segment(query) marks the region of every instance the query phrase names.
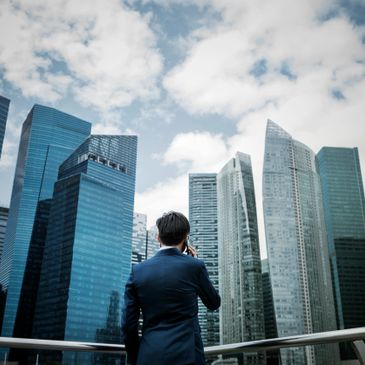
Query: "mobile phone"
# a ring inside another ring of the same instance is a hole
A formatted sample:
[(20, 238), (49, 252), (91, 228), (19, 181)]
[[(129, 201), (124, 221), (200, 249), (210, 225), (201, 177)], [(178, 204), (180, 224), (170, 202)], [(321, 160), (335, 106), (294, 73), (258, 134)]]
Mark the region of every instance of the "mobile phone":
[(191, 254), (189, 250), (188, 239), (185, 239), (184, 242), (184, 248), (183, 252), (188, 255), (189, 255)]

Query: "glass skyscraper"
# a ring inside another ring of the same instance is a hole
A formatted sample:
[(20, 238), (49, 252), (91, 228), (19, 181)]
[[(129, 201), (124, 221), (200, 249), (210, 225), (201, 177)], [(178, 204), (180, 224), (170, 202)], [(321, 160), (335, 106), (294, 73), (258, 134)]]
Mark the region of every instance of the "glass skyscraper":
[[(190, 233), (190, 237), (192, 244), (198, 251), (199, 258), (205, 262), (210, 278), (214, 286), (218, 289), (218, 236), (217, 187), (216, 174), (205, 174), (189, 174), (189, 219), (191, 228)], [(219, 345), (219, 311), (209, 311), (199, 299), (199, 321), (201, 328), (202, 341), (205, 346)]]
[(43, 200), (51, 198), (53, 193), (53, 186), (56, 181), (59, 166), (90, 134), (91, 124), (87, 122), (52, 108), (36, 105), (31, 110), (23, 124), (15, 173), (3, 254), (0, 266), (0, 283), (6, 295), (6, 301), (2, 331), (2, 336), (12, 337), (17, 312), (24, 274), (38, 203)]
[[(226, 344), (247, 341), (251, 341), (265, 338), (264, 327), (263, 296), (262, 287), (261, 266), (254, 185), (250, 155), (238, 153), (222, 169), (217, 176), (218, 228), (219, 263), (219, 284), (222, 303), (220, 310), (220, 325), (221, 343)], [(264, 364), (265, 360), (262, 355), (252, 354), (244, 354), (244, 364)]]
[[(9, 209), (5, 207), (0, 207), (0, 260), (1, 262), (1, 258), (5, 239), (5, 236), (8, 218), (8, 213)], [(1, 287), (0, 288), (0, 308), (3, 308), (5, 304), (5, 294)], [(1, 311), (0, 314), (0, 326), (1, 328), (3, 317), (3, 311)]]
[[(103, 342), (120, 343), (120, 328), (122, 297), (131, 266), (132, 235), (136, 164), (137, 136), (122, 136), (92, 135), (60, 166), (49, 214), (47, 236), (45, 246), (32, 334), (34, 338), (56, 339), (70, 341)], [(102, 357), (88, 353), (76, 353), (66, 352), (62, 354), (48, 353), (45, 360), (59, 360), (63, 363), (78, 364), (114, 364), (119, 356), (111, 355)]]
[[(338, 328), (341, 329), (365, 326), (365, 312), (364, 308), (365, 298), (365, 213), (364, 190), (360, 166), (358, 148), (346, 148), (322, 147), (317, 156), (323, 196), (330, 258), (335, 295)], [(351, 350), (341, 346), (341, 358), (346, 359), (351, 357)]]
[(160, 244), (157, 238), (158, 233), (158, 229), (156, 225), (155, 225), (148, 230), (147, 231), (147, 259), (150, 258), (155, 255), (155, 253), (159, 250), (160, 246)]
[[(306, 146), (295, 140), (284, 130), (269, 119), (267, 124), (263, 176), (263, 202), (267, 249), (278, 337), (317, 332), (336, 329), (335, 312), (322, 198), (319, 175), (316, 168), (315, 154)], [(281, 350), (282, 364), (287, 365), (325, 365), (338, 364), (339, 358), (337, 345), (285, 349)]]
[(1, 160), (2, 150), (6, 127), (7, 120), (10, 101), (10, 100), (0, 95), (0, 158)]
[[(277, 338), (278, 337), (277, 333), (274, 307), (273, 300), (271, 283), (269, 270), (268, 259), (261, 260), (262, 268), (262, 275), (263, 297), (264, 316), (265, 328), (265, 339)], [(279, 350), (274, 350), (272, 351), (266, 351), (267, 365), (279, 365)]]
[(147, 215), (135, 212), (133, 216), (133, 222), (132, 245), (132, 264), (136, 264), (144, 261), (147, 257), (147, 230), (146, 226), (147, 222)]
[(6, 228), (7, 227), (8, 215), (9, 209), (5, 207), (0, 207), (0, 260), (1, 262), (1, 257), (2, 255), (5, 238)]

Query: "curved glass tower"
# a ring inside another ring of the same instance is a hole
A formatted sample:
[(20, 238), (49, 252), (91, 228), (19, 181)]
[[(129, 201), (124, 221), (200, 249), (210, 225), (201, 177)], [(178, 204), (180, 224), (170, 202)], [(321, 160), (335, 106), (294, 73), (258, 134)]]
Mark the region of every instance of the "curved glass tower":
[[(264, 327), (264, 319), (261, 266), (254, 185), (250, 156), (242, 153), (237, 153), (235, 157), (226, 164), (219, 173), (217, 179), (218, 205), (218, 236), (219, 258), (219, 279), (220, 293), (222, 299), (220, 325), (221, 343), (226, 344), (247, 341), (251, 341), (265, 338)], [(262, 355), (252, 354), (244, 354), (244, 364), (264, 364), (265, 360)]]
[[(266, 239), (278, 336), (281, 337), (336, 329), (335, 311), (330, 270), (321, 188), (314, 153), (305, 145), (295, 140), (284, 130), (276, 124), (269, 120), (267, 125), (263, 177), (263, 199)], [(281, 350), (282, 365), (339, 364), (338, 345), (331, 345)]]

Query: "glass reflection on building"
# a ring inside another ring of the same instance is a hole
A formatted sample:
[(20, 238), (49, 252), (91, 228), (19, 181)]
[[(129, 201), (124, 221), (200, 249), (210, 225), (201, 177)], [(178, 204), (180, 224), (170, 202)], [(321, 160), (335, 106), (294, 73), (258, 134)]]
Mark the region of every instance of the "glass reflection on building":
[[(90, 137), (61, 165), (51, 207), (33, 329), (33, 338), (41, 338), (89, 342), (100, 341), (113, 343), (120, 338), (116, 334), (119, 330), (116, 318), (120, 318), (119, 310), (123, 303), (121, 299), (124, 292), (124, 287), (130, 271), (136, 162), (137, 136), (108, 136), (96, 135)], [(75, 353), (65, 352), (61, 354), (48, 353), (42, 361), (58, 360), (70, 364), (108, 364), (119, 360), (120, 356), (96, 357), (89, 353)]]
[[(358, 149), (354, 148), (323, 147), (317, 155), (325, 210), (325, 215), (332, 274), (335, 294), (338, 329), (361, 327), (365, 325), (365, 312), (364, 308), (365, 296), (365, 212), (364, 189), (361, 173)], [(349, 344), (340, 344), (342, 360), (354, 359), (355, 355)]]
[[(217, 177), (218, 227), (219, 267), (219, 284), (222, 303), (220, 310), (220, 325), (221, 343), (225, 344), (263, 339), (265, 336), (260, 252), (256, 208), (255, 194), (251, 160), (249, 155), (238, 152), (221, 170)], [(243, 354), (244, 364), (265, 364), (265, 359), (262, 354), (252, 353)]]
[[(218, 280), (218, 239), (217, 184), (215, 173), (198, 173), (189, 175), (189, 209), (190, 233), (190, 238), (193, 246), (198, 250), (199, 258), (204, 261), (211, 280), (214, 286), (218, 289), (219, 285)], [(219, 311), (209, 311), (199, 299), (199, 321), (201, 329), (202, 340), (205, 346), (219, 345)]]
[(52, 108), (39, 105), (34, 105), (23, 124), (11, 198), (8, 221), (3, 253), (0, 268), (0, 283), (6, 295), (6, 300), (2, 330), (2, 336), (10, 337), (14, 335), (14, 328), (29, 250), (37, 210), (39, 202), (46, 199), (52, 198), (54, 182), (56, 183), (59, 166), (90, 134), (91, 124), (85, 121)]
[[(269, 120), (267, 125), (265, 147), (263, 178), (263, 201), (268, 258), (278, 337), (332, 330), (336, 330), (335, 312), (322, 198), (319, 175), (317, 171), (314, 153), (305, 145), (295, 140), (281, 127)], [(338, 345), (322, 345), (314, 347), (281, 349), (282, 365), (330, 365), (339, 363)]]

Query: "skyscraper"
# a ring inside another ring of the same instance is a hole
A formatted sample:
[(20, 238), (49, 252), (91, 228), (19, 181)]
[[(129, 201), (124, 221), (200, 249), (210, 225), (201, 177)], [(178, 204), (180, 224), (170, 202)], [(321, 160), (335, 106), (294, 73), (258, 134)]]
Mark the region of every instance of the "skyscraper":
[[(190, 237), (193, 246), (198, 250), (199, 258), (204, 260), (206, 266), (211, 280), (216, 288), (218, 288), (218, 236), (217, 187), (216, 174), (189, 174), (189, 205)], [(219, 311), (209, 311), (199, 299), (199, 321), (201, 328), (202, 341), (205, 346), (219, 345)]]
[[(220, 323), (221, 342), (225, 344), (262, 339), (265, 337), (263, 307), (261, 267), (255, 197), (254, 184), (250, 156), (242, 153), (237, 153), (235, 157), (226, 164), (219, 173), (217, 179), (218, 207), (218, 231), (219, 253), (219, 284), (222, 301)], [(261, 355), (253, 354), (244, 354), (244, 364), (263, 364), (264, 360)]]
[[(277, 338), (277, 331), (272, 292), (272, 291), (268, 261), (269, 260), (265, 259), (261, 261), (262, 267), (262, 275), (263, 297), (264, 316), (265, 328), (265, 339)], [(279, 350), (275, 350), (271, 351), (266, 351), (267, 365), (275, 365), (279, 364)]]
[[(360, 166), (358, 148), (344, 148), (324, 147), (319, 152), (317, 156), (323, 196), (330, 258), (335, 295), (338, 329), (360, 327), (365, 325), (365, 312), (364, 308), (365, 296), (365, 213), (364, 190)], [(347, 347), (341, 347), (341, 357), (346, 360), (352, 355)]]
[(10, 101), (10, 100), (2, 96), (0, 96), (0, 159), (1, 159), (3, 143), (4, 139), (6, 126)]
[[(5, 207), (0, 207), (0, 261), (2, 260), (1, 259), (4, 243), (7, 224), (8, 218), (8, 213), (9, 209)], [(5, 302), (6, 296), (5, 298), (5, 293), (0, 286), (0, 308), (4, 308)], [(1, 328), (3, 317), (3, 311), (0, 311), (0, 326)]]
[(135, 212), (133, 216), (133, 222), (132, 245), (132, 264), (136, 264), (143, 261), (147, 258), (147, 230), (146, 226), (147, 222), (147, 215)]
[[(47, 236), (45, 247), (33, 328), (33, 337), (73, 341), (87, 341), (120, 342), (120, 310), (125, 284), (130, 272), (131, 260), (133, 216), (136, 162), (137, 136), (114, 136), (92, 135), (60, 166), (58, 180), (55, 186), (49, 217)], [(55, 360), (62, 356), (62, 363), (83, 364), (91, 364), (95, 360), (90, 353), (81, 354), (69, 353), (58, 354), (51, 353), (48, 357)], [(115, 363), (117, 356), (110, 356), (110, 362)]]
[(269, 339), (277, 337), (277, 333), (275, 315), (273, 303), (271, 283), (270, 278), (268, 260), (262, 260), (262, 270), (263, 292), (264, 313), (265, 319), (265, 338)]
[(1, 257), (2, 255), (5, 237), (6, 230), (8, 218), (8, 215), (9, 209), (5, 207), (0, 207), (0, 260), (1, 262)]
[(2, 332), (2, 336), (13, 336), (14, 323), (18, 307), (19, 300), (33, 227), (38, 204), (41, 201), (52, 197), (54, 183), (56, 182), (59, 165), (90, 135), (91, 124), (87, 122), (52, 108), (35, 105), (30, 112), (23, 124), (12, 193), (3, 254), (0, 266), (0, 283), (6, 294), (6, 301)]
[[(266, 239), (277, 328), (279, 337), (324, 331), (336, 329), (334, 304), (322, 200), (319, 176), (316, 169), (315, 155), (308, 147), (292, 138), (289, 134), (276, 124), (269, 120), (267, 124), (263, 176), (263, 199)], [(281, 350), (282, 365), (301, 365), (314, 364), (329, 365), (338, 363), (338, 345), (323, 346)]]
[(156, 225), (155, 225), (148, 230), (147, 231), (147, 259), (150, 258), (159, 250), (160, 244), (157, 238), (158, 233), (158, 229)]

